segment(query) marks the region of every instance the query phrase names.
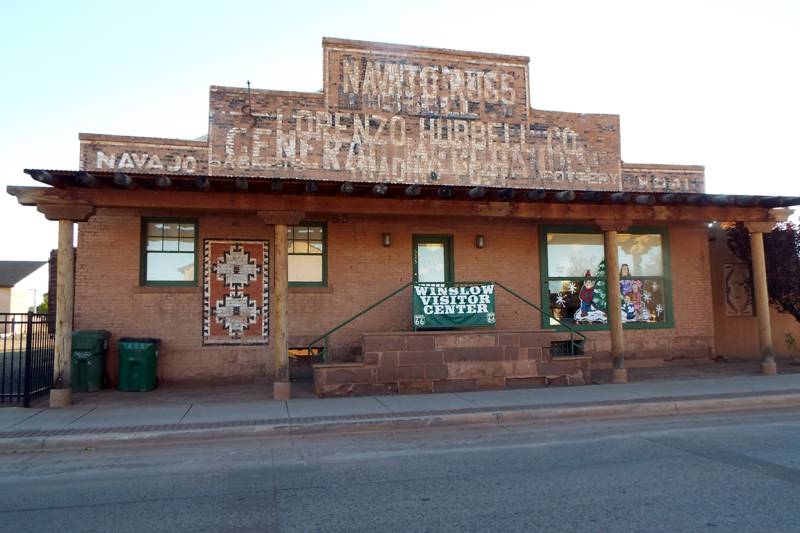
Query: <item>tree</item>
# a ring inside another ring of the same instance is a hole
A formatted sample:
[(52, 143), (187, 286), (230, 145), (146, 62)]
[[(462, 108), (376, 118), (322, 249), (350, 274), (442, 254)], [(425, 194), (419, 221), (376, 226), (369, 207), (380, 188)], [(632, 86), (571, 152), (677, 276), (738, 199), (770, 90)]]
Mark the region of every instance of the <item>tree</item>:
[(595, 285), (594, 292), (593, 302), (596, 308), (607, 312), (607, 287), (606, 289), (607, 282), (605, 281), (606, 273), (606, 263), (604, 258), (599, 264), (598, 271), (594, 274), (598, 278)]
[(36, 309), (36, 312), (44, 314), (48, 313), (48, 305), (49, 307), (48, 298), (48, 293), (44, 293), (42, 303), (39, 304)]
[[(769, 301), (778, 307), (779, 311), (789, 313), (800, 322), (800, 224), (789, 222), (778, 224), (771, 233), (764, 234), (764, 241)], [(742, 223), (723, 225), (727, 230), (728, 246), (737, 257), (751, 265), (752, 261), (749, 233)]]

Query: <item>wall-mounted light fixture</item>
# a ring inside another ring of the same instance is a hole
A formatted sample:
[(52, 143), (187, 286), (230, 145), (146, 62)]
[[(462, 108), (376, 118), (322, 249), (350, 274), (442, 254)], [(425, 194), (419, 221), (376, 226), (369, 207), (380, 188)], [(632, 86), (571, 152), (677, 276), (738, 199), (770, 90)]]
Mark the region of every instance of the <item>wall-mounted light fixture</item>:
[(382, 243), (384, 247), (390, 247), (391, 245), (391, 234), (389, 233), (383, 233), (382, 238)]
[(480, 235), (476, 235), (475, 242), (475, 247), (479, 249), (483, 249), (485, 245), (485, 239), (484, 235), (478, 234)]

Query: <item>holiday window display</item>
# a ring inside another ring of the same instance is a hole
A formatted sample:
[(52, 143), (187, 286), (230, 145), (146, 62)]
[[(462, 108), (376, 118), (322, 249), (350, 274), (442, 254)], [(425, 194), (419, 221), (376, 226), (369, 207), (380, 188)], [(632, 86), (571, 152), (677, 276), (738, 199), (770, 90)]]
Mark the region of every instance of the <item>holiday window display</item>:
[[(591, 270), (587, 270), (582, 281), (567, 281), (555, 282), (559, 286), (553, 287), (554, 282), (551, 282), (551, 306), (554, 316), (562, 321), (570, 317), (575, 324), (606, 324), (608, 320), (607, 315), (608, 309), (605, 264), (603, 260), (594, 276)], [(623, 264), (620, 271), (620, 302), (619, 307), (623, 323), (657, 323), (666, 321), (664, 290), (660, 279), (640, 279), (631, 277), (629, 265)]]

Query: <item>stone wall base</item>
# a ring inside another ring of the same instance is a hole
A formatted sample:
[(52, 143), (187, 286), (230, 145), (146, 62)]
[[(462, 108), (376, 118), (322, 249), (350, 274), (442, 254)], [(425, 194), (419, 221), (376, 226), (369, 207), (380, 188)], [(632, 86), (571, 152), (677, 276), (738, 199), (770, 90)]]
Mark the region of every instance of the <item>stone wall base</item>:
[(591, 356), (552, 357), (549, 350), (550, 342), (561, 337), (549, 332), (448, 332), (365, 334), (363, 338), (364, 362), (314, 365), (314, 378), (315, 392), (319, 397), (332, 396), (449, 392), (570, 385), (591, 384)]

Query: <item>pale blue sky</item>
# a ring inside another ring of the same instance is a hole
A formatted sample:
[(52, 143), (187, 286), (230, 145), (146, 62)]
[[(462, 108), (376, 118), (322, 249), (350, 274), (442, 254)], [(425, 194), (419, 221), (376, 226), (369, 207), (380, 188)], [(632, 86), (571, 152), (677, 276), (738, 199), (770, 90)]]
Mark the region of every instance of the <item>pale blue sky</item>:
[[(78, 162), (78, 132), (193, 138), (206, 133), (209, 84), (243, 86), (248, 79), (259, 88), (314, 91), (322, 87), (321, 37), (330, 36), (531, 56), (531, 96), (533, 108), (621, 114), (623, 161), (706, 165), (708, 192), (800, 195), (800, 173), (797, 166), (800, 80), (800, 2), (599, 2), (595, 1), (453, 2), (420, 1), (390, 2), (305, 2), (5, 2), (0, 37), (3, 82), (0, 86), (0, 141), (3, 153), (3, 184), (34, 184), (21, 170), (27, 167), (76, 169)], [(43, 259), (56, 244), (55, 227), (33, 209), (18, 206), (12, 196), (0, 193), (0, 222), (4, 228), (0, 259)]]

